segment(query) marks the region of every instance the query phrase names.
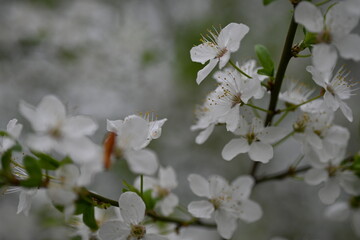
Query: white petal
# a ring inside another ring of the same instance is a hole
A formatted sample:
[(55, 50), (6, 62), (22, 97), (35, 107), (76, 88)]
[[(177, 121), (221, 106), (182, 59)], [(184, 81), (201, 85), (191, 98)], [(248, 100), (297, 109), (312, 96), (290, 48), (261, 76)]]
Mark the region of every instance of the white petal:
[(195, 174), (190, 174), (188, 177), (188, 182), (189, 180), (190, 187), (193, 193), (200, 197), (205, 197), (210, 198), (210, 190), (209, 181), (206, 180), (206, 179), (199, 175)]
[(226, 47), (230, 52), (234, 52), (238, 50), (240, 46), (240, 43), (244, 36), (248, 33), (249, 29), (249, 27), (243, 24), (231, 23), (226, 26), (226, 27), (222, 29), (218, 37), (218, 43), (220, 47)]
[(211, 59), (207, 65), (202, 69), (198, 71), (197, 75), (197, 79), (196, 80), (197, 84), (200, 84), (210, 73), (215, 67), (217, 64), (219, 60), (218, 58), (213, 58), (215, 59)]
[(228, 62), (230, 58), (230, 52), (226, 52), (219, 60), (219, 69), (222, 69)]
[(194, 217), (205, 218), (211, 218), (211, 215), (214, 211), (214, 206), (208, 201), (202, 200), (204, 201), (192, 201), (188, 206), (188, 210)]
[(324, 20), (321, 11), (315, 6), (311, 3), (304, 1), (305, 2), (300, 2), (296, 7), (294, 16), (296, 22), (303, 25), (308, 31), (313, 32), (321, 32), (324, 26), (323, 25)]
[(263, 131), (258, 134), (257, 135), (257, 136), (262, 142), (272, 144), (277, 142), (286, 136), (289, 132), (287, 129), (280, 127), (266, 127)]
[(324, 44), (318, 44), (313, 47), (312, 54), (312, 62), (314, 67), (323, 74), (324, 79), (330, 78), (330, 76), (336, 64), (337, 58), (337, 54), (335, 49), (332, 45)]
[(233, 139), (228, 143), (225, 146), (222, 151), (222, 157), (226, 160), (231, 160), (236, 156), (241, 153), (245, 153), (249, 151), (250, 147), (248, 143), (245, 139), (239, 138), (237, 139)]
[(130, 234), (130, 228), (123, 223), (123, 222), (116, 220), (112, 220), (104, 223), (100, 228), (98, 233), (100, 238), (103, 240), (125, 240)]
[(254, 184), (254, 179), (250, 176), (241, 176), (239, 177), (233, 181), (231, 185), (233, 190), (233, 199), (236, 200), (241, 200), (249, 198), (250, 194), (251, 194), (252, 188)]
[(119, 199), (119, 206), (122, 218), (123, 218), (125, 223), (130, 224), (139, 224), (144, 219), (145, 211), (145, 205), (143, 201), (136, 193), (132, 192), (126, 192), (122, 194), (121, 195)]
[(251, 200), (245, 200), (241, 202), (240, 208), (240, 212), (239, 217), (243, 220), (250, 223), (258, 220), (262, 217), (263, 213), (261, 208), (259, 204)]
[(344, 171), (339, 174), (339, 178), (341, 187), (349, 194), (354, 195), (360, 195), (360, 180), (353, 172), (349, 171)]
[(308, 138), (306, 138), (309, 143), (312, 147), (314, 147), (318, 149), (321, 149), (323, 145), (322, 144), (322, 139), (316, 134), (315, 134), (313, 130), (309, 130), (311, 131), (306, 131), (306, 137)]
[(338, 182), (335, 180), (337, 179), (329, 179), (325, 184), (325, 185), (321, 190), (320, 188), (319, 194), (320, 200), (325, 204), (330, 204), (334, 203), (337, 198), (339, 197), (340, 193), (340, 188)]
[(209, 137), (213, 131), (215, 126), (215, 124), (212, 124), (210, 125), (204, 130), (199, 133), (195, 140), (196, 143), (199, 144), (203, 144)]
[[(326, 84), (324, 76), (317, 69), (312, 66), (308, 66), (307, 68), (306, 66), (306, 70), (312, 74), (312, 78), (315, 82), (318, 85), (324, 88), (326, 88)], [(312, 109), (311, 107), (310, 109)]]
[(149, 130), (149, 126), (147, 121), (141, 117), (135, 115), (131, 115), (127, 117), (126, 117), (118, 133), (117, 140), (117, 145), (122, 149), (130, 149), (128, 148), (138, 149), (143, 146), (144, 142), (148, 139), (147, 138)]
[(98, 155), (98, 146), (89, 139), (86, 137), (82, 137), (80, 138), (69, 138), (63, 139), (60, 143), (59, 141), (55, 147), (54, 147), (57, 152), (61, 154), (68, 155), (72, 158), (73, 161), (79, 164), (82, 164), (87, 163), (93, 159), (94, 157)]
[(349, 206), (347, 202), (338, 202), (326, 208), (325, 212), (325, 216), (330, 219), (336, 221), (343, 221), (347, 219), (350, 213), (350, 211)]
[(57, 144), (57, 143), (54, 139), (49, 136), (45, 135), (44, 136), (38, 135), (30, 135), (26, 140), (26, 142), (28, 146), (30, 149), (42, 152), (48, 152), (54, 148)]
[(273, 148), (270, 144), (259, 142), (253, 142), (250, 147), (249, 153), (249, 157), (254, 161), (258, 161), (264, 163), (270, 162), (268, 161), (273, 158)]
[(307, 171), (305, 175), (305, 179), (304, 179), (307, 184), (312, 185), (317, 185), (321, 183), (322, 182), (326, 181), (328, 178), (328, 174), (326, 170), (324, 169), (311, 169)]
[(327, 91), (326, 91), (324, 95), (324, 101), (327, 107), (333, 111), (336, 111), (339, 107), (339, 101), (337, 101), (337, 99), (332, 94)]
[(237, 220), (225, 211), (217, 210), (219, 211), (215, 211), (215, 221), (217, 224), (217, 230), (218, 232), (221, 236), (222, 237), (226, 239), (230, 239), (234, 233), (237, 227)]
[(340, 104), (340, 108), (346, 118), (351, 122), (353, 121), (353, 116), (351, 108), (345, 103), (345, 102), (341, 101), (338, 103)]
[(92, 135), (96, 131), (98, 126), (97, 125), (93, 120), (87, 117), (83, 116), (74, 116), (76, 117), (71, 117), (66, 119), (63, 126), (62, 131), (66, 136), (74, 138)]
[(169, 195), (162, 200), (158, 201), (157, 205), (161, 206), (160, 207), (161, 212), (164, 216), (168, 216), (169, 215), (173, 212), (175, 207), (179, 204), (179, 200), (177, 196), (175, 194), (171, 193)]
[(66, 112), (65, 107), (62, 103), (57, 97), (50, 95), (44, 97), (39, 104), (36, 110), (39, 118), (47, 125), (49, 126), (53, 126), (66, 119)]
[(350, 14), (348, 14), (345, 4), (346, 3), (339, 3), (330, 8), (330, 9), (326, 16), (326, 24), (327, 28), (329, 28), (331, 33), (334, 37), (335, 38), (342, 37), (350, 33), (356, 26), (358, 22), (359, 18), (358, 16)]
[(209, 183), (210, 198), (217, 197), (223, 195), (225, 191), (226, 192), (228, 191), (229, 185), (228, 183), (223, 177), (219, 176), (211, 176), (209, 179), (210, 185)]
[(113, 120), (115, 121), (109, 120), (107, 118), (107, 131), (116, 133), (120, 130), (123, 123), (123, 120)]
[(341, 56), (346, 59), (351, 59), (357, 61), (359, 61), (360, 59), (360, 51), (358, 46), (360, 46), (360, 36), (356, 34), (349, 34), (345, 36), (342, 39), (335, 43), (336, 46)]
[(161, 136), (162, 128), (162, 127), (167, 120), (166, 118), (161, 120), (151, 121), (149, 124), (149, 138), (153, 139), (157, 139)]
[(226, 115), (222, 118), (225, 122), (226, 123), (226, 127), (227, 131), (229, 131), (233, 132), (237, 129), (239, 121), (240, 121), (240, 110), (239, 106), (234, 106), (234, 107), (230, 109)]
[(28, 216), (31, 206), (33, 197), (34, 197), (37, 192), (37, 189), (30, 189), (28, 190), (22, 190), (20, 193), (19, 198), (19, 202), (17, 210), (17, 214), (23, 212), (25, 216)]
[(176, 174), (173, 168), (169, 166), (170, 167), (164, 168), (160, 167), (159, 172), (159, 180), (161, 187), (166, 187), (164, 188), (172, 189), (176, 188), (178, 183), (177, 182), (176, 178)]
[(194, 62), (198, 62), (203, 64), (208, 61), (208, 60), (213, 59), (217, 56), (217, 48), (214, 46), (208, 43), (204, 43), (197, 46), (193, 47), (190, 51), (191, 60)]
[(152, 151), (147, 149), (144, 149), (136, 151), (130, 150), (125, 152), (125, 157), (127, 161), (132, 172), (140, 174), (144, 174), (151, 175), (155, 173), (158, 168), (158, 162), (156, 154)]
[(17, 124), (17, 119), (13, 119), (8, 122), (6, 130), (8, 134), (9, 133), (10, 136), (16, 139), (18, 138), (21, 132), (23, 126), (21, 125), (23, 124)]

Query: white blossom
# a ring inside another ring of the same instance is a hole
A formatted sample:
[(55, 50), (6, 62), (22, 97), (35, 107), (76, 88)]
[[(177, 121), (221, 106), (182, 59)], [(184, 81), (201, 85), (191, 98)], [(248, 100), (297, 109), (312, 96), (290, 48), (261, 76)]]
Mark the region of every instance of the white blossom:
[(210, 218), (213, 216), (217, 225), (217, 229), (222, 238), (230, 239), (237, 227), (237, 219), (241, 219), (247, 222), (254, 222), (261, 218), (262, 214), (262, 211), (259, 205), (253, 201), (249, 199), (249, 196), (254, 182), (252, 178), (248, 176), (242, 176), (235, 180), (230, 186), (226, 180), (219, 176), (212, 176), (207, 180), (199, 175), (195, 174), (191, 174), (188, 178), (191, 190), (198, 196), (207, 198), (207, 200), (195, 201), (191, 202), (188, 206), (188, 211), (196, 217), (205, 218)]
[(288, 132), (284, 129), (279, 127), (264, 127), (262, 120), (258, 118), (254, 117), (250, 125), (246, 121), (242, 121), (242, 125), (234, 133), (240, 137), (233, 139), (228, 143), (226, 144), (222, 151), (222, 157), (226, 160), (232, 160), (236, 156), (241, 153), (249, 153), (249, 157), (254, 161), (258, 161), (263, 163), (267, 163), (273, 156), (273, 148), (271, 144), (275, 143), (285, 137)]
[(218, 33), (209, 31), (207, 38), (203, 37), (203, 43), (191, 49), (190, 53), (192, 61), (201, 63), (203, 64), (209, 60), (210, 60), (208, 64), (203, 69), (198, 72), (196, 81), (199, 85), (216, 66), (219, 61), (219, 68), (221, 69), (226, 65), (230, 58), (230, 54), (238, 50), (240, 46), (240, 43), (243, 37), (248, 33), (249, 29), (245, 24), (230, 23)]
[(124, 157), (128, 163), (130, 168), (134, 173), (145, 174), (153, 174), (157, 170), (158, 166), (158, 162), (156, 154), (152, 151), (148, 149), (142, 149), (146, 144), (148, 140), (149, 131), (149, 124), (146, 120), (139, 116), (134, 115), (130, 115), (123, 120), (117, 120), (113, 121), (107, 120), (107, 129), (108, 131), (116, 133), (117, 135), (116, 139), (115, 154), (120, 157)]
[[(145, 191), (150, 189), (152, 190), (152, 194), (155, 199), (158, 199), (156, 204), (156, 208), (159, 208), (162, 214), (166, 216), (170, 215), (173, 211), (176, 206), (178, 205), (179, 201), (178, 197), (173, 193), (171, 191), (176, 188), (178, 184), (176, 178), (175, 170), (171, 167), (164, 168), (160, 166), (158, 174), (158, 178), (156, 178), (145, 176), (143, 178), (143, 190)], [(140, 189), (140, 178), (137, 178), (134, 185)]]
[(75, 190), (80, 173), (78, 167), (72, 164), (67, 164), (62, 166), (56, 170), (56, 180), (52, 181), (48, 184), (47, 193), (48, 196), (55, 205), (60, 205), (64, 207), (64, 215), (67, 220), (73, 214), (75, 210), (75, 206), (74, 201), (78, 198), (77, 194)]
[[(317, 33), (317, 41), (320, 42), (313, 47), (313, 59), (321, 60), (325, 62), (336, 62), (336, 52), (335, 47), (343, 58), (356, 60), (356, 61), (360, 60), (360, 50), (358, 47), (360, 44), (360, 36), (351, 32), (357, 25), (360, 15), (350, 14), (346, 3), (338, 3), (330, 8), (325, 18), (318, 7), (307, 1), (302, 1), (297, 6), (295, 10), (295, 21), (303, 25), (310, 32)], [(322, 55), (322, 51), (329, 52), (335, 57), (331, 58), (324, 58)]]
[(137, 194), (133, 192), (126, 192), (120, 195), (119, 202), (119, 206), (121, 215), (123, 220), (113, 220), (105, 222), (100, 228), (98, 234), (100, 239), (107, 240), (165, 240), (168, 239), (157, 234), (147, 233), (146, 227), (143, 223), (144, 218), (145, 214), (145, 204), (141, 198)]
[(64, 106), (56, 96), (48, 95), (43, 98), (37, 107), (34, 107), (22, 101), (20, 104), (20, 112), (30, 123), (36, 133), (27, 137), (27, 145), (32, 149), (37, 151), (46, 152), (53, 150), (61, 154), (68, 154), (76, 162), (82, 163), (85, 162), (94, 155), (94, 143), (87, 138), (95, 132), (97, 128), (97, 124), (89, 118), (84, 116), (66, 116), (66, 111)]
[(330, 66), (327, 71), (323, 71), (316, 67), (316, 62), (314, 62), (314, 66), (309, 66), (305, 69), (312, 74), (312, 77), (316, 84), (322, 87), (325, 91), (324, 98), (324, 102), (327, 107), (333, 111), (336, 111), (339, 107), (346, 118), (351, 122), (353, 119), (352, 109), (351, 111), (350, 107), (342, 100), (346, 100), (350, 98), (353, 90), (350, 88), (354, 85), (347, 78), (349, 74), (341, 67), (336, 74), (332, 78), (332, 72), (335, 65)]
[(291, 81), (287, 81), (288, 85), (288, 87), (286, 91), (279, 94), (279, 99), (280, 99), (286, 103), (297, 105), (307, 101), (314, 91), (314, 89), (311, 89), (301, 81), (289, 80)]

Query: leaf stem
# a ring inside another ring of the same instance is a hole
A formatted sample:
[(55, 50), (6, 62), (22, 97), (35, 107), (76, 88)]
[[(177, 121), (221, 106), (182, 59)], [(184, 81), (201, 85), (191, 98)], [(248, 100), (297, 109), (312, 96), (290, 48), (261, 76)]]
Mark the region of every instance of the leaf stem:
[(278, 110), (280, 112), (286, 112), (294, 110), (299, 107), (303, 105), (313, 101), (323, 96), (323, 94), (321, 94), (304, 102), (296, 105), (291, 106), (287, 108)]
[(230, 60), (229, 61), (230, 65), (233, 67), (239, 72), (243, 75), (250, 79), (252, 79), (252, 77), (247, 74), (243, 71)]
[(284, 112), (281, 116), (274, 124), (274, 126), (278, 126), (285, 118), (288, 114), (289, 112), (290, 111), (285, 111), (287, 112)]
[(256, 106), (248, 103), (246, 105), (244, 102), (244, 106), (245, 105), (258, 110), (269, 113), (269, 110)]

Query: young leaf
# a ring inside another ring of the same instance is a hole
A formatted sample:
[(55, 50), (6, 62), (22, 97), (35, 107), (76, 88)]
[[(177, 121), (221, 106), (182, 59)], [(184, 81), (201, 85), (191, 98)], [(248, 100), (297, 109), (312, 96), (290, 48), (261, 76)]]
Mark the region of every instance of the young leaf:
[(266, 5), (267, 5), (277, 0), (263, 0), (263, 4)]
[(41, 185), (42, 181), (42, 172), (37, 160), (37, 159), (34, 158), (30, 156), (25, 156), (23, 160), (25, 168), (29, 176), (29, 178), (25, 180), (21, 181), (21, 185), (27, 187), (37, 187)]
[(146, 209), (149, 210), (155, 209), (154, 208), (156, 204), (156, 198), (155, 200), (152, 196), (152, 190), (150, 189), (144, 192), (143, 193), (142, 198), (146, 206)]
[(35, 151), (31, 152), (37, 157), (39, 158), (39, 164), (42, 169), (51, 170), (56, 170), (60, 165), (60, 163), (55, 159), (48, 155), (44, 153), (38, 152), (33, 152)]
[(83, 212), (83, 221), (89, 228), (93, 230), (97, 230), (98, 228), (98, 226), (96, 222), (94, 210), (94, 206), (90, 205), (92, 204), (87, 204)]
[(4, 153), (3, 154), (1, 158), (2, 169), (3, 169), (5, 177), (6, 176), (10, 176), (12, 175), (11, 171), (11, 167), (12, 153), (11, 149), (8, 150)]
[(263, 68), (263, 72), (258, 74), (266, 75), (272, 77), (274, 74), (274, 64), (270, 54), (268, 50), (265, 46), (261, 45), (257, 44), (259, 45), (255, 45), (255, 51), (260, 63)]

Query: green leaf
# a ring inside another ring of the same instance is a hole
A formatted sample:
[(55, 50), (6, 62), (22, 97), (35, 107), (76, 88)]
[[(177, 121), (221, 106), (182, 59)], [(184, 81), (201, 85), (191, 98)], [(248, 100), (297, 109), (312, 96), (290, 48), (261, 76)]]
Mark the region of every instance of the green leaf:
[(150, 210), (154, 209), (155, 206), (157, 201), (152, 196), (152, 190), (150, 189), (144, 192), (143, 193), (142, 198), (146, 206), (147, 211), (148, 210)]
[(76, 206), (75, 210), (74, 215), (76, 215), (84, 213), (84, 212), (88, 207), (89, 203), (83, 200), (80, 200), (76, 202)]
[(83, 214), (83, 222), (92, 230), (97, 230), (98, 228), (98, 226), (95, 217), (94, 208), (95, 207), (90, 204), (87, 204), (85, 208)]
[(21, 181), (21, 185), (27, 187), (38, 187), (41, 185), (42, 181), (42, 171), (36, 158), (26, 155), (23, 160), (24, 166), (29, 176), (29, 178), (25, 180)]
[(11, 139), (11, 136), (5, 131), (0, 131), (0, 136), (3, 137), (10, 137)]
[(65, 158), (60, 161), (60, 166), (62, 166), (68, 164), (72, 164), (73, 162), (71, 158), (67, 156)]
[(277, 0), (263, 0), (263, 4), (266, 5), (267, 5)]
[(3, 153), (3, 154), (1, 158), (1, 162), (3, 171), (5, 176), (9, 176), (8, 177), (12, 175), (11, 170), (12, 151), (11, 149), (10, 149)]
[[(139, 196), (140, 194), (140, 193), (138, 189), (137, 189), (132, 185), (128, 183), (124, 180), (122, 181), (123, 185), (128, 189), (125, 189), (125, 191), (129, 191), (137, 193)], [(123, 191), (124, 193), (124, 190)]]
[(259, 45), (255, 45), (255, 51), (260, 63), (264, 70), (263, 72), (264, 74), (265, 72), (267, 76), (271, 76), (271, 78), (274, 74), (274, 63), (268, 50), (265, 46), (261, 45), (257, 44)]
[(258, 69), (257, 73), (261, 75), (269, 76), (273, 76), (273, 72), (269, 72), (268, 70), (264, 69)]
[(37, 152), (32, 151), (32, 152), (35, 156), (39, 158), (39, 164), (42, 169), (51, 170), (56, 170), (60, 165), (60, 164), (57, 160), (46, 154), (45, 153)]

